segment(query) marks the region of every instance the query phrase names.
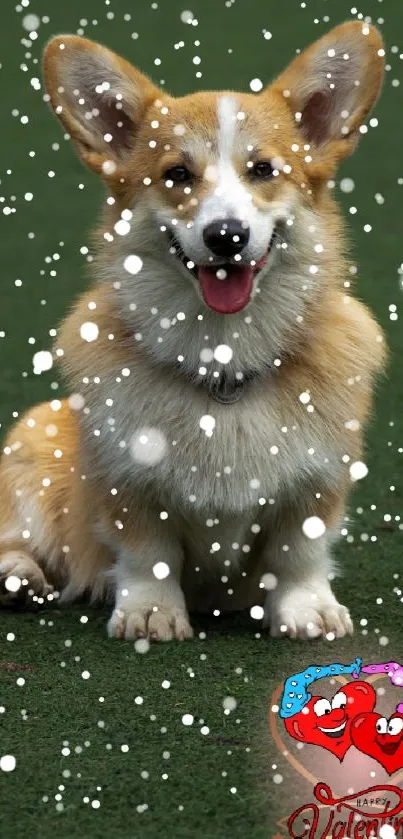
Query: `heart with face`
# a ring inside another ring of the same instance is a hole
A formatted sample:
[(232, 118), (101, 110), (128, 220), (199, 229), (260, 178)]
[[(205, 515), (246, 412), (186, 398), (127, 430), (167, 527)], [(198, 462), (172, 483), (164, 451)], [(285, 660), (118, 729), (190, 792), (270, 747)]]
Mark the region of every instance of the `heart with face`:
[(362, 712), (352, 722), (350, 732), (353, 745), (361, 752), (373, 758), (380, 763), (389, 775), (403, 768), (403, 713), (396, 712), (388, 719), (375, 712)]
[(368, 682), (357, 681), (346, 685), (330, 699), (319, 696), (313, 696), (304, 708), (296, 714), (284, 721), (287, 732), (295, 739), (301, 742), (317, 745), (331, 752), (341, 761), (352, 744), (350, 732), (353, 719), (359, 715), (363, 716), (373, 711), (376, 703), (376, 694), (372, 686)]

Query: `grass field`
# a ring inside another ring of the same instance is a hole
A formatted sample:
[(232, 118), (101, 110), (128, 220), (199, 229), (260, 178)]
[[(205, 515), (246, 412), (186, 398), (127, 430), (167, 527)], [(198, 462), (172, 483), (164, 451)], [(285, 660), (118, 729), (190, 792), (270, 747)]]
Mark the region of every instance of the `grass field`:
[[(390, 339), (391, 364), (378, 392), (376, 415), (368, 435), (368, 477), (354, 490), (346, 533), (337, 550), (345, 574), (335, 588), (356, 618), (356, 638), (337, 643), (317, 642), (310, 645), (271, 641), (247, 615), (196, 623), (196, 641), (154, 647), (145, 655), (137, 654), (132, 643), (114, 643), (105, 638), (106, 611), (81, 605), (66, 611), (55, 606), (34, 615), (0, 612), (0, 755), (13, 754), (18, 762), (13, 772), (0, 772), (0, 837), (109, 837), (188, 837), (192, 839), (265, 839), (279, 832), (277, 820), (292, 810), (288, 791), (297, 781), (270, 739), (266, 715), (273, 689), (286, 676), (313, 661), (350, 660), (365, 649), (369, 655), (397, 659), (403, 655), (401, 635), (403, 607), (396, 590), (402, 573), (403, 405), (401, 302), (398, 269), (403, 260), (402, 207), (403, 198), (402, 125), (402, 46), (398, 39), (403, 29), (402, 0), (366, 0), (361, 11), (379, 23), (386, 37), (388, 70), (383, 95), (375, 111), (380, 125), (369, 130), (355, 156), (344, 166), (340, 176), (354, 179), (355, 191), (339, 196), (352, 229), (352, 264), (358, 265), (357, 294), (373, 308)], [(0, 328), (0, 422), (4, 431), (24, 407), (65, 392), (56, 371), (34, 376), (31, 359), (35, 351), (50, 348), (53, 331), (75, 296), (86, 286), (86, 248), (100, 201), (102, 187), (81, 167), (31, 79), (40, 77), (40, 53), (50, 34), (79, 29), (122, 53), (176, 94), (203, 87), (246, 88), (254, 76), (268, 81), (296, 52), (329, 28), (350, 16), (351, 3), (346, 0), (285, 0), (281, 5), (265, 0), (188, 0), (199, 26), (184, 25), (179, 15), (189, 5), (183, 0), (110, 0), (71, 0), (67, 3), (34, 0), (18, 13), (15, 0), (3, 0), (1, 15), (1, 151), (0, 194), (12, 212), (1, 214)], [(22, 20), (29, 13), (42, 18), (37, 37), (29, 48)], [(235, 697), (236, 709), (224, 715), (223, 699)], [(285, 781), (273, 784), (274, 763)], [(194, 716), (193, 725), (183, 725), (183, 714)], [(388, 647), (379, 646), (379, 637), (389, 639)], [(201, 65), (193, 64), (193, 55), (201, 56)]]

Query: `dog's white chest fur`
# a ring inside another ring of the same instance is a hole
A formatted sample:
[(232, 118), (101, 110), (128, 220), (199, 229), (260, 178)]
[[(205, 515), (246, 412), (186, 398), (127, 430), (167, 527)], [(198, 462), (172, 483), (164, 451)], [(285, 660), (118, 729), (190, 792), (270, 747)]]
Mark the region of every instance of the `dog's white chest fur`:
[[(132, 484), (135, 491), (148, 492), (162, 505), (161, 509), (175, 509), (189, 517), (202, 515), (208, 517), (246, 513), (257, 509), (259, 505), (275, 501), (295, 493), (295, 487), (322, 472), (327, 459), (327, 471), (334, 472), (338, 467), (326, 447), (324, 429), (320, 419), (311, 420), (301, 405), (287, 419), (277, 397), (275, 380), (268, 377), (246, 386), (243, 396), (237, 404), (223, 405), (212, 399), (203, 387), (196, 387), (184, 380), (169, 378), (166, 374), (148, 378), (147, 384), (135, 380), (134, 374), (117, 384), (104, 382), (105, 399), (100, 399), (99, 389), (89, 416), (92, 428), (96, 428), (101, 432), (96, 438), (98, 453), (112, 481)], [(109, 410), (105, 408), (106, 398), (112, 396), (114, 404)]]

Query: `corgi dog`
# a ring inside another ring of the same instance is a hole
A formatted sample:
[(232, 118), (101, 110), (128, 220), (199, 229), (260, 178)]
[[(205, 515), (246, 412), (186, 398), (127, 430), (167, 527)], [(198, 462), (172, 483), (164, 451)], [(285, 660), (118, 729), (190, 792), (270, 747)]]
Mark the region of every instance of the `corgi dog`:
[(269, 627), (273, 637), (337, 639), (353, 631), (349, 610), (338, 602), (330, 586), (336, 571), (332, 555), (352, 482), (363, 473), (363, 434), (370, 412), (375, 382), (385, 363), (385, 339), (371, 312), (352, 295), (343, 221), (332, 194), (337, 165), (353, 151), (381, 88), (384, 53), (381, 36), (373, 26), (356, 20), (339, 25), (299, 55), (272, 84), (258, 93), (200, 92), (175, 99), (110, 49), (77, 36), (55, 36), (45, 48), (44, 73), (49, 99), (82, 161), (105, 181), (107, 193), (97, 234), (92, 287), (78, 299), (58, 332), (54, 353), (66, 376), (70, 397), (35, 407), (19, 420), (6, 439), (0, 470), (0, 566), (2, 603), (44, 601), (54, 586), (65, 602), (84, 596), (113, 601), (108, 634), (123, 639), (182, 640), (192, 635), (189, 613), (249, 609)]

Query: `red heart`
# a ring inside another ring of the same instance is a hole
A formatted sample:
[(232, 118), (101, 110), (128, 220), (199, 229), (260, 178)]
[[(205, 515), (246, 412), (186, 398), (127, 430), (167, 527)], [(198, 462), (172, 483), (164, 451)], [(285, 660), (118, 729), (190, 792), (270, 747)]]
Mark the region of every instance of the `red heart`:
[(284, 720), (286, 730), (293, 738), (303, 742), (317, 745), (331, 752), (341, 761), (352, 744), (350, 733), (351, 722), (358, 714), (373, 711), (376, 703), (376, 692), (368, 682), (355, 681), (345, 685), (329, 700), (319, 696), (313, 696), (304, 708), (296, 714)]
[(377, 713), (362, 712), (352, 721), (350, 733), (353, 745), (361, 752), (373, 758), (382, 765), (389, 775), (403, 768), (403, 713), (396, 712), (388, 719)]

